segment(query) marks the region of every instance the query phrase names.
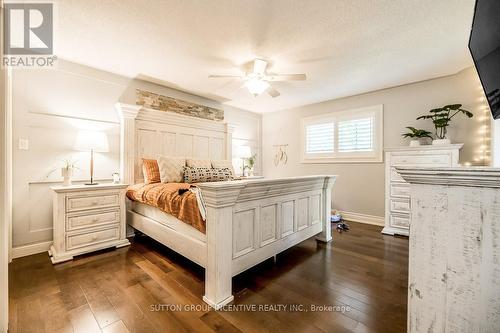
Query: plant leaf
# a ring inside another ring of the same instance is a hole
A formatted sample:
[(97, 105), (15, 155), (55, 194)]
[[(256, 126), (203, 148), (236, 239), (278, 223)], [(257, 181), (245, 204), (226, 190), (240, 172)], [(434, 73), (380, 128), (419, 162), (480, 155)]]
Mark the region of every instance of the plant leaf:
[(447, 126), (448, 122), (449, 124), (449, 119), (445, 118), (441, 118), (439, 119), (435, 119), (434, 121), (434, 125), (438, 127), (442, 127)]
[(450, 104), (452, 105), (447, 105), (442, 108), (444, 109), (457, 110), (461, 108), (462, 106), (462, 104)]
[(432, 109), (428, 112), (432, 113), (435, 113), (443, 111), (444, 108), (434, 108), (436, 109)]
[(461, 109), (462, 112), (465, 113), (468, 118), (472, 118), (474, 116), (472, 112), (465, 110), (463, 110)]

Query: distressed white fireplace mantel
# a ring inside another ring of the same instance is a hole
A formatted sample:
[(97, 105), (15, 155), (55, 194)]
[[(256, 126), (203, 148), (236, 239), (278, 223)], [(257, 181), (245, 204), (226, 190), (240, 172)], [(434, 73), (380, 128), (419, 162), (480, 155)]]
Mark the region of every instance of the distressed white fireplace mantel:
[(408, 332), (498, 332), (500, 325), (500, 169), (484, 168), (396, 168), (403, 179), (411, 184), (411, 209), (409, 263), (408, 316)]

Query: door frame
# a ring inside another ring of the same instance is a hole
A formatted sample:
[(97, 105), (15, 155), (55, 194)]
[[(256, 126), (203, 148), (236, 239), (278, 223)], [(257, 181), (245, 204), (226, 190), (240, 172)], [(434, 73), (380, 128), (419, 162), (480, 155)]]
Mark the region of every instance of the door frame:
[[(11, 68), (0, 68), (1, 81), (0, 86), (0, 102), (0, 129), (3, 136), (0, 140), (0, 333), (6, 333), (8, 329), (9, 314), (8, 309), (9, 304), (8, 275), (8, 265), (11, 259), (11, 232), (12, 210), (12, 165), (12, 108), (11, 91)], [(0, 26), (3, 26), (3, 11), (4, 5), (3, 0), (0, 0)], [(0, 37), (0, 55), (3, 55), (3, 33)]]

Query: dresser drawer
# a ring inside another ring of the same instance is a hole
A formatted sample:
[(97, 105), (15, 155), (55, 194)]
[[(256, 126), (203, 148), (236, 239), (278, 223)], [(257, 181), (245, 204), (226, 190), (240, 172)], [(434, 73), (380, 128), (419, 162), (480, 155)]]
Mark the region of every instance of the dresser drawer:
[(72, 235), (68, 235), (66, 241), (66, 250), (71, 250), (75, 249), (107, 242), (109, 241), (118, 240), (120, 235), (120, 229), (118, 225), (116, 227), (108, 229), (98, 231), (94, 231), (90, 233), (78, 234)]
[(406, 183), (391, 183), (390, 186), (390, 196), (393, 197), (402, 197), (409, 198), (410, 196), (410, 185)]
[(400, 213), (395, 214), (391, 213), (390, 216), (390, 225), (393, 227), (409, 229), (410, 221), (410, 214), (398, 214)]
[(392, 155), (390, 166), (423, 166), (442, 167), (451, 166), (451, 156), (447, 154), (435, 154), (431, 155)]
[(95, 227), (110, 224), (116, 224), (120, 222), (120, 209), (115, 209), (115, 210), (90, 214), (69, 216), (67, 219), (66, 230), (67, 231), (79, 230), (82, 229)]
[(120, 194), (119, 192), (111, 192), (104, 194), (96, 195), (68, 197), (66, 203), (66, 211), (68, 212), (84, 210), (110, 207), (119, 206)]
[(405, 181), (401, 176), (396, 170), (394, 167), (391, 167), (390, 170), (390, 181), (393, 182), (405, 182)]
[(408, 198), (391, 198), (390, 201), (390, 210), (394, 212), (397, 212), (410, 213), (411, 209), (410, 203), (410, 199)]

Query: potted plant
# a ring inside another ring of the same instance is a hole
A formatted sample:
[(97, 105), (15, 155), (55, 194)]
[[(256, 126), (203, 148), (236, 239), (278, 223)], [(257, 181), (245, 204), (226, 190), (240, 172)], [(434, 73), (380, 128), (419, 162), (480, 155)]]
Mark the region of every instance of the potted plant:
[(401, 135), (405, 138), (411, 138), (411, 140), (409, 144), (410, 147), (420, 146), (421, 144), (421, 139), (424, 138), (428, 138), (432, 139), (431, 133), (425, 130), (421, 129), (417, 129), (413, 127), (405, 127), (411, 131), (403, 134)]
[(431, 119), (435, 127), (435, 131), (436, 138), (432, 144), (435, 145), (448, 145), (451, 143), (449, 138), (447, 136), (447, 129), (453, 117), (460, 113), (465, 115), (469, 118), (473, 118), (473, 114), (469, 111), (462, 109), (462, 104), (454, 104), (450, 105), (447, 105), (440, 108), (433, 109), (429, 111), (430, 115), (424, 115), (417, 118), (417, 120), (422, 119)]
[(256, 154), (253, 154), (252, 156), (247, 159), (247, 164), (246, 168), (248, 168), (248, 176), (252, 177), (254, 174), (254, 168), (256, 160)]
[(64, 160), (63, 162), (63, 166), (61, 169), (61, 175), (63, 178), (63, 186), (71, 186), (72, 184), (71, 178), (72, 178), (74, 171), (75, 170), (79, 168), (76, 166), (76, 162), (71, 160)]
[[(78, 162), (68, 159), (62, 161), (62, 167), (60, 168), (61, 172), (61, 176), (63, 177), (63, 186), (71, 186), (72, 184), (71, 178), (72, 178), (74, 171), (75, 170), (79, 169), (76, 164)], [(46, 176), (48, 177), (54, 172), (58, 170), (57, 168), (53, 170)]]

